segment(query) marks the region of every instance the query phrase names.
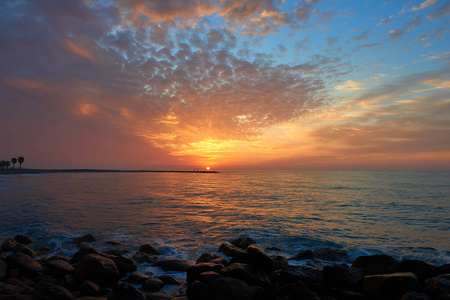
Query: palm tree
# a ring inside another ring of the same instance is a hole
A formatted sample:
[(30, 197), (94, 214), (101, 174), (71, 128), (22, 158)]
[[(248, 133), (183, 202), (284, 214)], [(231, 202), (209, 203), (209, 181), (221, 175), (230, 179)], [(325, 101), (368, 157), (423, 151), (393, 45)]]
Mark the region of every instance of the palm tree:
[(13, 165), (13, 169), (15, 169), (15, 165), (17, 162), (17, 158), (12, 158), (11, 161)]
[(18, 161), (20, 165), (20, 170), (21, 168), (21, 166), (24, 161), (24, 157), (18, 157)]
[(10, 161), (6, 161), (5, 164), (7, 168), (8, 170), (11, 163)]
[(6, 163), (5, 161), (0, 161), (0, 165), (1, 169), (4, 169), (4, 167)]

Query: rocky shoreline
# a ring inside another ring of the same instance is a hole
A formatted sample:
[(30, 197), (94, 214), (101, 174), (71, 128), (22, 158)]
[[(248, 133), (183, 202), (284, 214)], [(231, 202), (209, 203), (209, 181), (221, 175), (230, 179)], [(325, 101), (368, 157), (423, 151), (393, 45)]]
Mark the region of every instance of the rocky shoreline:
[[(269, 248), (273, 253), (278, 251), (279, 255), (270, 255), (251, 238), (243, 237), (222, 244), (216, 253), (202, 253), (195, 262), (179, 258), (161, 258), (160, 253), (150, 244), (144, 244), (134, 253), (118, 242), (110, 241), (111, 250), (100, 252), (94, 248), (95, 238), (89, 234), (73, 240), (78, 250), (71, 258), (53, 253), (51, 247), (38, 247), (27, 236), (17, 235), (2, 242), (0, 256), (0, 300), (63, 300), (67, 299), (96, 300), (274, 300), (363, 300), (367, 299), (390, 300), (437, 300), (450, 299), (450, 264), (436, 265), (417, 260), (398, 261), (387, 255), (360, 256), (351, 262), (346, 253), (338, 249), (324, 248), (302, 251), (293, 257), (287, 257), (281, 249)], [(139, 272), (149, 266), (162, 269), (162, 275), (150, 276)], [(182, 279), (174, 276), (174, 272), (183, 274)], [(168, 286), (172, 287), (169, 294), (163, 292)], [(293, 264), (301, 260), (305, 264)]]

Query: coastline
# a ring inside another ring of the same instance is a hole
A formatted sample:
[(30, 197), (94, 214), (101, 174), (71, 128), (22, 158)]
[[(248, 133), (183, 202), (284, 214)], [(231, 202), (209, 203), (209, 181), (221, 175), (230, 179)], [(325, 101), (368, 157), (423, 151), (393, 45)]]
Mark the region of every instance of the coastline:
[(0, 175), (6, 175), (29, 174), (40, 174), (63, 173), (220, 173), (219, 171), (211, 170), (120, 170), (98, 169), (9, 169), (5, 170), (0, 170)]

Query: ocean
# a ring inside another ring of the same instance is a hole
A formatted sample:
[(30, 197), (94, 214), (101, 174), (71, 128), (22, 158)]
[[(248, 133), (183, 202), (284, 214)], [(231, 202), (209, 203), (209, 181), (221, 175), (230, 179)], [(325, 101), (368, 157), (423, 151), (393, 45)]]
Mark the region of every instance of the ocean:
[(215, 252), (221, 243), (240, 236), (249, 236), (264, 247), (277, 247), (283, 249), (287, 256), (293, 256), (301, 250), (331, 247), (345, 250), (352, 260), (361, 255), (386, 253), (400, 260), (417, 259), (439, 264), (450, 263), (450, 172), (374, 171), (316, 171), (285, 170), (281, 171), (223, 171), (217, 174), (185, 173), (73, 173), (0, 176), (0, 237), (2, 241), (17, 234), (23, 234), (43, 245), (52, 245), (55, 253), (71, 256), (76, 250), (72, 242), (74, 238), (89, 233), (96, 237), (95, 248), (104, 250), (112, 246), (105, 241), (118, 241), (131, 250), (137, 250), (140, 244), (151, 243), (167, 257), (180, 257), (195, 260), (202, 252)]

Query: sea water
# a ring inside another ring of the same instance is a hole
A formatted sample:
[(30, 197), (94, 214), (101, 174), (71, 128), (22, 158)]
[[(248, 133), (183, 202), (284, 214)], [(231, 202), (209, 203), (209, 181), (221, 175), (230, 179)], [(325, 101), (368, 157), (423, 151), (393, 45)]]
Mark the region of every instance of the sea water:
[(57, 253), (72, 255), (74, 250), (72, 239), (91, 232), (98, 240), (94, 246), (102, 251), (112, 246), (105, 242), (111, 240), (122, 242), (124, 246), (134, 251), (143, 243), (154, 244), (164, 255), (194, 259), (203, 252), (215, 252), (221, 243), (240, 236), (249, 236), (265, 247), (271, 246), (283, 249), (288, 257), (302, 250), (329, 247), (343, 249), (353, 259), (361, 255), (386, 253), (398, 259), (418, 259), (441, 264), (450, 262), (450, 172), (352, 171), (226, 171), (216, 174), (190, 173), (74, 173), (27, 175), (0, 175), (0, 240), (19, 234), (26, 235), (43, 245), (52, 245)]

